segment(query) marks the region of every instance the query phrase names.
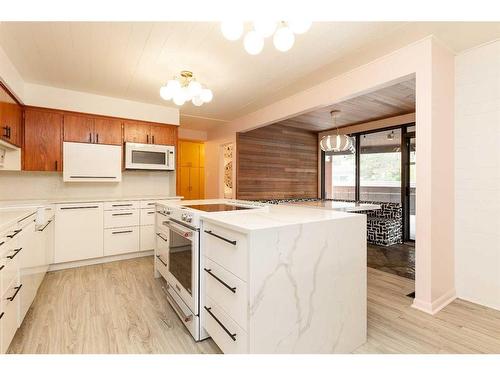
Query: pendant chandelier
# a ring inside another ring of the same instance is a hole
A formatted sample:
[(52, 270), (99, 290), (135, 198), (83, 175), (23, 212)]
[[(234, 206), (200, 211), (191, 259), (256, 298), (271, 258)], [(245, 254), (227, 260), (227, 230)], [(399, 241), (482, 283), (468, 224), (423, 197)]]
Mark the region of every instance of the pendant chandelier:
[(321, 138), (320, 145), (321, 149), (326, 152), (341, 152), (350, 151), (351, 153), (355, 153), (355, 149), (353, 139), (347, 135), (344, 134), (340, 135), (336, 123), (336, 118), (341, 111), (335, 110), (330, 112), (332, 118), (334, 127), (338, 130), (336, 135), (328, 135)]
[(166, 85), (160, 88), (160, 96), (165, 100), (172, 100), (176, 105), (181, 106), (186, 102), (191, 101), (193, 105), (200, 106), (205, 103), (209, 103), (213, 98), (213, 94), (211, 90), (207, 88), (203, 88), (201, 84), (196, 79), (191, 71), (180, 71), (180, 75), (176, 76), (171, 80), (168, 81)]
[[(295, 34), (302, 34), (308, 31), (312, 24), (312, 22), (305, 20), (281, 21), (279, 22), (267, 20), (258, 20), (253, 23), (253, 28), (244, 35), (243, 42), (244, 48), (248, 54), (255, 55), (261, 53), (264, 47), (265, 38), (273, 36), (273, 43), (276, 49), (284, 53), (293, 47), (295, 40)], [(241, 38), (244, 32), (244, 23), (240, 21), (227, 21), (221, 23), (221, 31), (225, 38), (231, 41), (235, 41)]]

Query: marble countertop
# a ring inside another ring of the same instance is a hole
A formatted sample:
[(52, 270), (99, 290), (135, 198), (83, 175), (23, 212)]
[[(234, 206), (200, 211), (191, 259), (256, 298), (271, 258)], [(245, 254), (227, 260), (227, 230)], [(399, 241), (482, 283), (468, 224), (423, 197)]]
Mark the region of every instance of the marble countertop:
[(14, 225), (18, 222), (37, 211), (32, 209), (26, 208), (20, 208), (12, 209), (6, 209), (0, 210), (0, 233)]
[(306, 206), (347, 212), (359, 212), (375, 210), (381, 209), (381, 206), (377, 204), (366, 203), (350, 202), (335, 201), (327, 200), (321, 200), (317, 201), (310, 201), (296, 202), (284, 203), (284, 205)]
[(248, 232), (256, 230), (267, 229), (299, 224), (340, 220), (358, 215), (350, 213), (331, 210), (324, 210), (302, 206), (280, 205), (268, 205), (251, 210), (239, 211), (205, 213), (201, 214), (202, 220), (215, 223), (237, 231)]

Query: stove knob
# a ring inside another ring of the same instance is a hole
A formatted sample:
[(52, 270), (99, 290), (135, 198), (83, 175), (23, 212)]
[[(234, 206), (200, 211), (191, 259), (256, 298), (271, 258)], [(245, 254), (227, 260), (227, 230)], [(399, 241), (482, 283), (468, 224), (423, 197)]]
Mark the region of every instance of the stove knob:
[(187, 217), (187, 214), (182, 214), (181, 216), (181, 220), (186, 221)]
[(193, 218), (191, 217), (193, 216), (187, 216), (186, 218), (186, 222), (191, 223)]

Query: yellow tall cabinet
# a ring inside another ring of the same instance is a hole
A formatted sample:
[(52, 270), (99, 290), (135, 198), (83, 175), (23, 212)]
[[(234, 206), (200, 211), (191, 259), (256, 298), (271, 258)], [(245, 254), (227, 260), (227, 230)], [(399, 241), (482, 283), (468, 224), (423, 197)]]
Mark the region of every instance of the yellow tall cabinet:
[(178, 144), (179, 156), (178, 154), (177, 183), (178, 195), (182, 196), (186, 199), (204, 199), (205, 195), (205, 176), (204, 172), (205, 160), (205, 151), (204, 144), (200, 142), (183, 140), (179, 140)]

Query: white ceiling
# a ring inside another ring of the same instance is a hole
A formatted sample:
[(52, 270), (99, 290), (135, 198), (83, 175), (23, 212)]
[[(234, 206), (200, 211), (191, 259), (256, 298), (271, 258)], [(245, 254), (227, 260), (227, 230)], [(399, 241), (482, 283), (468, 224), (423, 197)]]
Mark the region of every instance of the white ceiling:
[(220, 32), (218, 23), (200, 22), (167, 22), (161, 23), (105, 22), (1, 22), (0, 27), (0, 43), (25, 81), (40, 84), (156, 104), (173, 106), (172, 102), (165, 102), (159, 96), (159, 87), (182, 69), (192, 70), (200, 81), (214, 91), (214, 101), (199, 108), (188, 104), (181, 107), (181, 125), (192, 129), (209, 129), (223, 124), (267, 104), (326, 79), (340, 71), (349, 69), (376, 54), (432, 32), (457, 52), (500, 36), (500, 23), (482, 24), (454, 23), (326, 22), (314, 23), (309, 32), (298, 36), (294, 47), (287, 53), (276, 52), (270, 40), (266, 40), (264, 52), (257, 56), (248, 55), (244, 50), (241, 41), (231, 42), (224, 39)]

